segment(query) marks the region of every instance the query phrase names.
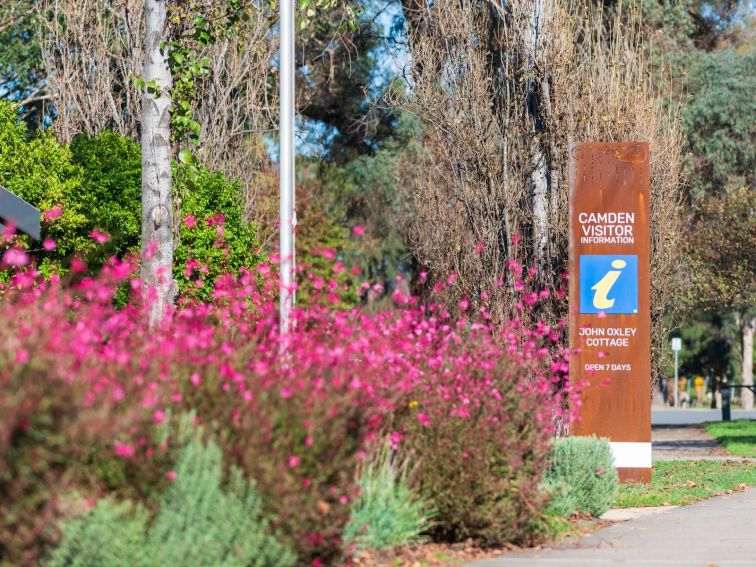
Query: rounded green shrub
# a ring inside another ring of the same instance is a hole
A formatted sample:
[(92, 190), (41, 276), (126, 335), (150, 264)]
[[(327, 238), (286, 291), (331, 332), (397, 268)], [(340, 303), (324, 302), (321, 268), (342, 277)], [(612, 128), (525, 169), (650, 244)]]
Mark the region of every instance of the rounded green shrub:
[(618, 478), (608, 440), (591, 437), (567, 437), (554, 440), (550, 454), (550, 463), (544, 476), (543, 488), (551, 494), (550, 510), (560, 515), (569, 516), (577, 512), (588, 513), (597, 518), (612, 506), (618, 489)]
[[(50, 132), (31, 136), (12, 104), (0, 100), (0, 183), (42, 211), (58, 209), (60, 217), (43, 223), (42, 238), (55, 240), (55, 248), (49, 250), (23, 236), (41, 274), (63, 273), (71, 258), (76, 255), (92, 268), (101, 267), (107, 258), (139, 251), (141, 238), (141, 150), (137, 142), (113, 132), (104, 131), (92, 136), (80, 134), (67, 147), (59, 143)], [(245, 222), (240, 185), (227, 179), (222, 172), (212, 172), (202, 165), (174, 163), (176, 238), (174, 275), (181, 293), (208, 298), (218, 274), (256, 266), (261, 257), (256, 224)], [(108, 235), (106, 243), (98, 243), (91, 237), (94, 230)]]
[(44, 275), (61, 271), (61, 259), (76, 253), (84, 254), (94, 247), (94, 242), (88, 236), (91, 227), (82, 205), (87, 203), (86, 196), (80, 195), (82, 183), (79, 169), (73, 163), (70, 149), (60, 144), (50, 132), (31, 137), (24, 123), (19, 120), (17, 108), (9, 102), (0, 100), (0, 184), (43, 211), (60, 206), (61, 216), (52, 223), (43, 225), (43, 238), (53, 238), (57, 244), (56, 250), (44, 251), (39, 243), (28, 242), (31, 251), (38, 260), (37, 266)]

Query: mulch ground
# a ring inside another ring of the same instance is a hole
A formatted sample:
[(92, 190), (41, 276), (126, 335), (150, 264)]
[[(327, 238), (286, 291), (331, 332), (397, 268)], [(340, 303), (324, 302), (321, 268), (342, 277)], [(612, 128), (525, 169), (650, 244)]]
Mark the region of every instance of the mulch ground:
[(526, 549), (536, 551), (554, 545), (565, 538), (583, 536), (614, 523), (605, 520), (585, 518), (574, 518), (574, 528), (563, 534), (558, 541), (546, 542), (535, 547), (523, 548), (511, 544), (498, 548), (480, 548), (471, 541), (453, 544), (434, 543), (411, 545), (402, 548), (386, 551), (363, 551), (351, 559), (350, 565), (357, 567), (446, 567), (462, 565), (473, 561), (520, 551)]

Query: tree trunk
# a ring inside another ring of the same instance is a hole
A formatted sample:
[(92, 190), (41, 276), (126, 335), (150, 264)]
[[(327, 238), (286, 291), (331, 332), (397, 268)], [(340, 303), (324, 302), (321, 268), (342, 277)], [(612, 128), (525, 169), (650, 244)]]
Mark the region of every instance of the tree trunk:
[[(752, 316), (745, 315), (742, 331), (743, 348), (742, 351), (743, 355), (742, 368), (742, 385), (753, 385), (753, 350), (754, 332), (756, 328), (756, 316)], [(741, 405), (743, 409), (749, 410), (753, 410), (754, 394), (750, 390), (743, 388), (741, 391)]]
[(143, 80), (148, 85), (143, 96), (141, 147), (142, 155), (142, 277), (146, 289), (155, 294), (150, 309), (149, 319), (151, 327), (159, 323), (174, 300), (176, 287), (172, 277), (173, 259), (173, 224), (170, 125), (171, 119), (169, 111), (172, 80), (165, 44), (168, 38), (166, 23), (166, 0), (145, 0), (145, 16), (146, 32)]
[(547, 0), (534, 0), (524, 38), (526, 63), (525, 68), (528, 84), (527, 108), (532, 121), (531, 160), (531, 195), (533, 222), (533, 250), (535, 263), (539, 271), (539, 278), (548, 273), (549, 207), (551, 188), (551, 160), (547, 149), (546, 128), (550, 111), (550, 97), (548, 80), (545, 76), (539, 81), (536, 75), (536, 61), (539, 51), (544, 48), (544, 30), (547, 14)]

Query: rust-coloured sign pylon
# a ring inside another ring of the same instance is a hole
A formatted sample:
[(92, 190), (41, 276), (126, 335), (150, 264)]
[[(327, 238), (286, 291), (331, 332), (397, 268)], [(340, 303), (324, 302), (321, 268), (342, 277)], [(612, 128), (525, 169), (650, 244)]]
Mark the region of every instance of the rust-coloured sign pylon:
[(573, 427), (573, 435), (594, 435), (608, 438), (621, 481), (649, 481), (651, 473), (650, 380), (650, 291), (649, 147), (645, 142), (591, 143), (574, 144), (570, 149), (570, 247), (569, 262), (570, 284), (570, 345), (573, 352), (570, 363), (570, 379), (586, 384), (581, 397), (580, 420)]

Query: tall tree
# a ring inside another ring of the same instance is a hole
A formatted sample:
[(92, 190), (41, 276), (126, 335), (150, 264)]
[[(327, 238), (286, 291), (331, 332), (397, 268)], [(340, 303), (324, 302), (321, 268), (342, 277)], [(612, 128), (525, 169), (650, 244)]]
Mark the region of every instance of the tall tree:
[[(733, 312), (740, 328), (742, 349), (741, 378), (743, 384), (753, 384), (753, 343), (756, 326), (756, 192), (748, 185), (728, 189), (718, 196), (711, 196), (699, 207), (698, 216), (689, 245), (693, 291), (692, 304), (697, 308), (722, 313)], [(744, 409), (753, 409), (753, 396), (750, 391), (743, 391), (740, 399)]]
[(156, 325), (174, 300), (176, 289), (172, 276), (174, 248), (171, 155), (171, 98), (170, 93), (173, 83), (168, 57), (167, 0), (145, 0), (145, 55), (143, 72), (144, 90), (142, 106), (141, 137), (142, 165), (142, 279), (147, 288), (155, 291), (156, 295), (150, 309), (150, 324)]
[[(691, 177), (688, 199), (692, 218), (692, 236), (688, 250), (692, 287), (691, 318), (696, 319), (697, 310), (702, 309), (722, 315), (731, 314), (739, 325), (739, 335), (731, 339), (740, 343), (741, 383), (753, 385), (753, 346), (756, 317), (756, 194), (753, 188), (756, 181), (756, 125), (752, 117), (756, 114), (756, 101), (753, 96), (756, 85), (756, 51), (753, 45), (753, 18), (747, 18), (728, 28), (727, 23), (733, 21), (732, 9), (714, 21), (723, 22), (719, 27), (707, 26), (719, 31), (718, 47), (709, 51), (692, 50), (682, 58), (685, 64), (682, 84), (686, 93), (682, 115), (686, 135), (688, 164)], [(743, 390), (741, 400), (743, 408), (753, 408), (753, 394), (748, 390)]]

